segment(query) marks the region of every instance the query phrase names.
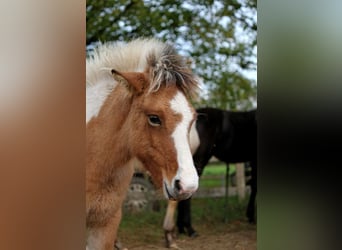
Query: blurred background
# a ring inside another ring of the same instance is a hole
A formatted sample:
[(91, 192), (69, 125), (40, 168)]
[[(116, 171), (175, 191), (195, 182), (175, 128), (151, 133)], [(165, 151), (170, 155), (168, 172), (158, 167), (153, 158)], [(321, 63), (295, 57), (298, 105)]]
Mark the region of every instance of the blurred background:
[(200, 76), (202, 80), (200, 99), (196, 101), (195, 106), (200, 106), (204, 105), (233, 110), (246, 110), (257, 106), (257, 1), (239, 0), (226, 1), (218, 0), (132, 0), (128, 1), (118, 0), (103, 1), (87, 0), (86, 13), (86, 43), (88, 53), (98, 42), (117, 41), (127, 41), (134, 38), (143, 37), (155, 37), (174, 44), (179, 53), (189, 58), (192, 62), (192, 68), (196, 74)]

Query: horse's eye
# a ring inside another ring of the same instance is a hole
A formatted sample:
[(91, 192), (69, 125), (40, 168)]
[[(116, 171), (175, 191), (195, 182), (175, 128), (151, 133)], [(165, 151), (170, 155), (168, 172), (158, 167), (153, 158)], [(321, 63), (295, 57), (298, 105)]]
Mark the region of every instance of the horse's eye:
[(151, 126), (159, 126), (161, 125), (161, 121), (159, 117), (156, 115), (148, 115), (148, 121)]

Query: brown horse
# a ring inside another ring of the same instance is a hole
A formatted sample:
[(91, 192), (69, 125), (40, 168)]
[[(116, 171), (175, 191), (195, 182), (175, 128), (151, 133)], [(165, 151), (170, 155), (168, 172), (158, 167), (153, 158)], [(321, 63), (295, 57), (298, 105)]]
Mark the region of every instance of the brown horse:
[(174, 200), (188, 199), (196, 190), (198, 186), (198, 177), (193, 162), (189, 144), (189, 134), (190, 128), (196, 117), (196, 112), (188, 101), (188, 97), (192, 96), (197, 89), (198, 81), (189, 68), (185, 59), (176, 53), (175, 49), (170, 45), (154, 39), (138, 39), (127, 43), (110, 43), (98, 46), (91, 57), (87, 59), (86, 118), (87, 153), (86, 158), (86, 211), (87, 249), (112, 250), (121, 218), (121, 209), (133, 172), (132, 163), (138, 161), (148, 169), (157, 187), (163, 187), (166, 198)]

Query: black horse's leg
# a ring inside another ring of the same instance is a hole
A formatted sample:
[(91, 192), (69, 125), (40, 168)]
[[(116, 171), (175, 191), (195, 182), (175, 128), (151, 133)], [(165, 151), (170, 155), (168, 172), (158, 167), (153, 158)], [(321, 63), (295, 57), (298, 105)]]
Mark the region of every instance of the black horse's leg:
[(196, 237), (197, 235), (196, 231), (192, 228), (191, 221), (191, 198), (189, 198), (189, 199), (181, 201), (178, 204), (177, 224), (178, 230), (181, 235), (181, 233), (185, 234), (187, 231), (188, 236), (192, 237)]
[(255, 217), (255, 203), (257, 191), (257, 163), (255, 162), (251, 162), (251, 193), (247, 209), (247, 216), (249, 223), (254, 223), (256, 222)]
[(183, 203), (186, 203), (189, 199), (187, 200), (182, 200), (178, 202), (177, 211), (177, 220), (176, 222), (178, 229), (179, 234), (185, 234), (184, 215), (185, 214), (184, 207), (187, 206)]
[(230, 166), (228, 162), (226, 162), (226, 168), (225, 185), (225, 194), (224, 207), (226, 211), (224, 214), (224, 222), (227, 223), (228, 221), (228, 211), (229, 207), (228, 209), (229, 195), (229, 181), (230, 177), (229, 172)]

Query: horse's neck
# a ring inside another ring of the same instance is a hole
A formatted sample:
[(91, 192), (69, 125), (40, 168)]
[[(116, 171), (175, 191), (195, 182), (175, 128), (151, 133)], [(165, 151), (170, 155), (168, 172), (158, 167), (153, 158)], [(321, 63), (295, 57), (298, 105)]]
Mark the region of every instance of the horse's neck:
[(130, 154), (126, 141), (127, 141), (127, 133), (128, 131), (123, 125), (127, 118), (131, 104), (131, 100), (123, 87), (117, 86), (108, 96), (101, 108), (97, 116), (92, 118), (87, 124), (87, 175), (92, 176), (92, 178), (98, 178), (102, 179), (104, 175), (111, 175), (112, 177), (119, 172), (114, 169), (123, 168), (132, 157)]

